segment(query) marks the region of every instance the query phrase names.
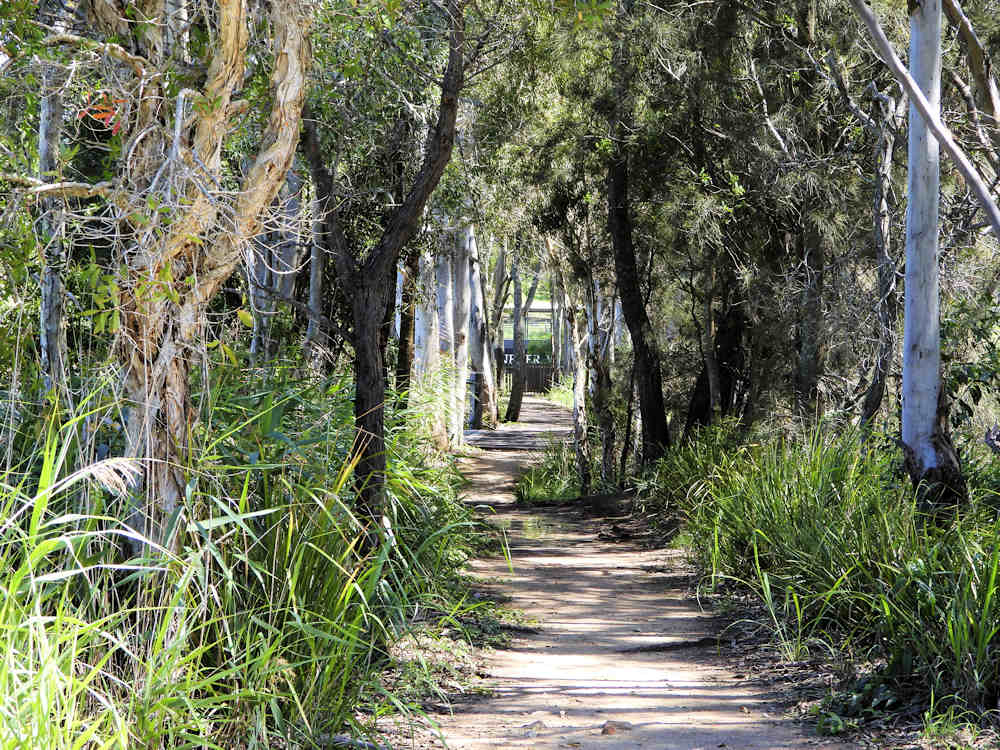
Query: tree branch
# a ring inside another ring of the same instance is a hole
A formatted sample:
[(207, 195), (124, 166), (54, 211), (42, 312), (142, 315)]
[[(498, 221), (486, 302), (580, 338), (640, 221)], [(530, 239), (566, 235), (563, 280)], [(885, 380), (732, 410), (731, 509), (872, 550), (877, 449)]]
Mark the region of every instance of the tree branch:
[(871, 36), (893, 74), (910, 95), (910, 99), (934, 135), (951, 157), (979, 202), (991, 224), (996, 237), (1000, 240), (1000, 209), (993, 200), (988, 188), (976, 169), (954, 139), (951, 133), (934, 112), (925, 95), (903, 65), (871, 9), (864, 0), (851, 0), (853, 7), (868, 27)]
[(958, 0), (943, 0), (943, 8), (950, 22), (957, 30), (965, 44), (971, 72), (977, 87), (981, 92), (986, 113), (991, 119), (993, 127), (1000, 127), (1000, 92), (992, 75), (990, 59), (988, 53), (964, 12)]
[(67, 33), (59, 33), (44, 38), (42, 42), (45, 46), (72, 45), (102, 53), (107, 56), (118, 60), (129, 65), (140, 78), (144, 77), (151, 66), (146, 59), (127, 50), (120, 45), (112, 43), (101, 43), (85, 37)]
[(94, 183), (67, 181), (55, 183), (48, 183), (38, 178), (16, 174), (0, 174), (0, 180), (25, 188), (27, 194), (37, 196), (86, 199), (96, 197), (109, 197), (117, 186), (114, 181), (105, 181), (98, 183)]

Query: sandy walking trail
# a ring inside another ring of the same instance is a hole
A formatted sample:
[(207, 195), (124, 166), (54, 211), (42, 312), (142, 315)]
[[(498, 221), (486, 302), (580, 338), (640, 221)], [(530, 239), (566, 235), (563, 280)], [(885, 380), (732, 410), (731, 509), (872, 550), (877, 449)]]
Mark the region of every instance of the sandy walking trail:
[(496, 524), (508, 529), (513, 574), (504, 557), (474, 561), (470, 570), (497, 591), (511, 597), (510, 604), (541, 624), (537, 634), (518, 635), (511, 648), (493, 652), (487, 665), (493, 695), (454, 706), (453, 714), (435, 716), (450, 749), (481, 750), (488, 748), (550, 748), (679, 750), (745, 748), (855, 747), (812, 735), (790, 720), (768, 713), (764, 698), (723, 669), (711, 639), (718, 631), (718, 623), (687, 597), (687, 576), (678, 552), (598, 540), (598, 523), (571, 509), (525, 509), (514, 506), (513, 480), (547, 439), (569, 434), (568, 412), (539, 399), (528, 398), (521, 421), (492, 432), (470, 433), (470, 442), (484, 450), (481, 455), (463, 461), (462, 470), (471, 483), (467, 500), (485, 508)]

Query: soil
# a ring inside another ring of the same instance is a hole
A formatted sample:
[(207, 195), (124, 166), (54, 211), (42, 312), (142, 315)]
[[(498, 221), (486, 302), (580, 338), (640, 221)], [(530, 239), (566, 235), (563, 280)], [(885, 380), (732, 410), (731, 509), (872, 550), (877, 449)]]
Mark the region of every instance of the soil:
[(720, 649), (721, 620), (692, 597), (692, 573), (680, 551), (651, 548), (642, 543), (643, 529), (618, 513), (615, 498), (596, 498), (587, 503), (547, 508), (517, 506), (513, 491), (516, 478), (548, 440), (568, 437), (570, 415), (563, 409), (540, 399), (526, 397), (521, 422), (492, 431), (469, 432), (468, 441), (479, 450), (460, 464), (469, 484), (466, 498), (506, 533), (510, 555), (476, 560), (468, 568), (490, 594), (503, 597), (537, 627), (518, 628), (509, 647), (488, 652), (480, 669), (489, 694), (452, 702), (449, 710), (428, 717), (441, 728), (438, 741), (393, 738), (394, 747), (442, 747), (441, 740), (452, 750), (484, 750), (488, 748), (548, 748), (681, 750), (743, 748), (861, 747), (822, 736), (785, 713), (787, 703), (747, 672), (747, 667)]

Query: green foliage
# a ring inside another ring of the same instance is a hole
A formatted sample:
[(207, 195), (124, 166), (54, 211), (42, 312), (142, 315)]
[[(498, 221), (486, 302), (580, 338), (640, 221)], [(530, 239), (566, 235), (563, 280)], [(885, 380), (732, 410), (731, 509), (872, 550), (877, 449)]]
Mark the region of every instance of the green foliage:
[(995, 518), (995, 494), (978, 490), (971, 507), (945, 525), (933, 524), (916, 511), (913, 492), (896, 474), (891, 452), (881, 445), (864, 445), (855, 431), (819, 429), (804, 437), (739, 443), (731, 430), (720, 428), (702, 433), (698, 440), (662, 460), (650, 502), (684, 517), (697, 560), (714, 580), (736, 579), (760, 594), (787, 656), (794, 659), (829, 632), (844, 640), (846, 650), (871, 660), (884, 660), (892, 680), (933, 691), (977, 712), (991, 708), (1000, 687), (1000, 610), (997, 573), (1000, 560), (1000, 525)]
[(531, 466), (518, 480), (514, 491), (519, 502), (534, 503), (556, 502), (579, 497), (580, 491), (576, 461), (575, 450), (572, 444), (563, 440), (552, 440), (545, 448), (538, 462)]
[[(308, 746), (310, 739), (354, 723), (354, 703), (416, 606), (437, 603), (443, 610), (451, 593), (441, 585), (462, 554), (461, 538), (471, 524), (455, 493), (456, 476), (448, 470), (426, 467), (410, 413), (395, 413), (391, 421), (390, 504), (380, 526), (365, 529), (352, 513), (350, 386), (344, 381), (301, 381), (277, 368), (268, 382), (249, 385), (220, 366), (213, 371), (209, 419), (196, 437), (199, 446), (183, 516), (182, 543), (174, 550), (160, 549), (117, 520), (130, 515), (129, 487), (137, 468), (126, 459), (110, 459), (65, 476), (78, 447), (84, 416), (59, 427), (50, 417), (37, 444), (25, 447), (26, 460), (0, 481), (0, 584), (5, 592), (0, 620), (0, 745), (13, 748), (150, 747)], [(124, 541), (143, 544), (143, 557), (126, 557)]]

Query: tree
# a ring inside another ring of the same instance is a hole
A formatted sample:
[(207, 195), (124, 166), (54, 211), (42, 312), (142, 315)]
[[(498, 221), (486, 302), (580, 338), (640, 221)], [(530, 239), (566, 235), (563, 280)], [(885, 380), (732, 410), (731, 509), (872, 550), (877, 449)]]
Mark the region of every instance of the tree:
[[(244, 87), (249, 48), (250, 5), (243, 2), (221, 2), (211, 15), (151, 2), (148, 7), (148, 23), (134, 24), (112, 0), (95, 0), (86, 7), (88, 36), (56, 32), (37, 40), (38, 51), (58, 49), (74, 58), (96, 89), (103, 89), (80, 110), (76, 117), (114, 146), (106, 180), (48, 182), (23, 175), (8, 175), (8, 180), (40, 198), (101, 203), (104, 209), (84, 218), (112, 243), (115, 270), (113, 328), (117, 330), (114, 353), (122, 372), (128, 408), (127, 454), (141, 459), (143, 506), (137, 507), (132, 523), (150, 539), (167, 544), (188, 490), (191, 432), (198, 417), (190, 400), (191, 357), (204, 346), (206, 313), (210, 302), (238, 266), (249, 241), (256, 236), (294, 158), (311, 54), (308, 36), (312, 10), (307, 0), (293, 0), (271, 6), (265, 45), (254, 53), (259, 60), (271, 59), (270, 92), (262, 103), (268, 116), (254, 139), (259, 144), (244, 175), (232, 175), (223, 157), (228, 137), (251, 104), (236, 97)], [(215, 41), (205, 54), (206, 68), (188, 63), (196, 54), (191, 28)], [(176, 70), (183, 70), (187, 87), (170, 85)]]
[(377, 238), (367, 252), (348, 241), (344, 216), (335, 187), (336, 175), (326, 162), (316, 123), (307, 123), (305, 147), (314, 182), (323, 207), (323, 241), (334, 259), (339, 283), (349, 290), (354, 353), (356, 450), (358, 458), (355, 473), (359, 496), (359, 508), (366, 517), (378, 519), (383, 511), (386, 466), (384, 418), (386, 379), (383, 349), (380, 340), (380, 325), (394, 295), (395, 275), (401, 251), (418, 231), (424, 208), (438, 183), (452, 154), (459, 95), (464, 85), (466, 54), (464, 0), (449, 0), (444, 7), (448, 41), (448, 56), (442, 81), (436, 121), (428, 134), (420, 167), (398, 204), (384, 215)]
[(660, 359), (655, 347), (655, 339), (642, 295), (633, 241), (633, 230), (629, 199), (629, 141), (634, 122), (632, 91), (633, 66), (628, 41), (633, 19), (633, 0), (621, 0), (618, 15), (618, 37), (615, 42), (612, 64), (615, 103), (610, 124), (611, 129), (612, 151), (607, 168), (608, 225), (613, 247), (617, 283), (624, 317), (631, 336), (635, 361), (636, 377), (642, 423), (642, 463), (650, 463), (661, 457), (671, 444), (664, 401)]

